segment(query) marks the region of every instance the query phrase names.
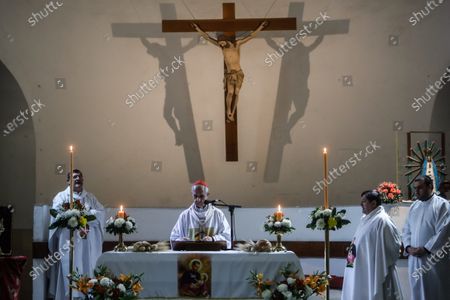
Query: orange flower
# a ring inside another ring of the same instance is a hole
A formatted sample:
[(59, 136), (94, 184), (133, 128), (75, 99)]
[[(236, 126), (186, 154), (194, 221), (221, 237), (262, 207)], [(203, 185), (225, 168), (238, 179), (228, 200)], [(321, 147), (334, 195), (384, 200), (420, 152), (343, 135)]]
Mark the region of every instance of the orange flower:
[(90, 278), (85, 277), (81, 277), (77, 283), (77, 290), (78, 290), (84, 294), (87, 294), (89, 289), (94, 285), (88, 283), (89, 279)]
[(262, 283), (265, 285), (272, 285), (272, 281), (268, 279), (267, 279)]
[(125, 282), (129, 281), (131, 277), (129, 275), (121, 274), (120, 274), (118, 278), (121, 282)]
[(138, 282), (132, 286), (132, 288), (133, 292), (137, 294), (138, 293), (143, 290), (143, 289), (142, 285)]
[(323, 293), (326, 289), (326, 284), (322, 284), (318, 287), (317, 292), (319, 293)]
[(390, 193), (386, 196), (390, 199), (393, 199), (394, 197), (395, 196), (391, 193)]
[(396, 188), (391, 188), (390, 191), (392, 193), (396, 193), (397, 189), (396, 191)]

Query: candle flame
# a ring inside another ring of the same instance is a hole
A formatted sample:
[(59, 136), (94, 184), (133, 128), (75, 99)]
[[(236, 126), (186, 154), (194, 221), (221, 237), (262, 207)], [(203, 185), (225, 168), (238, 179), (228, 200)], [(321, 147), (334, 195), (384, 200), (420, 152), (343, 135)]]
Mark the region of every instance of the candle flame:
[(323, 151), (324, 154), (327, 154), (327, 148), (324, 148)]
[(120, 212), (123, 212), (123, 205), (120, 205)]
[(69, 149), (70, 147), (70, 152), (73, 152), (73, 146), (71, 144), (70, 146)]
[(281, 212), (281, 205), (278, 205), (278, 211)]

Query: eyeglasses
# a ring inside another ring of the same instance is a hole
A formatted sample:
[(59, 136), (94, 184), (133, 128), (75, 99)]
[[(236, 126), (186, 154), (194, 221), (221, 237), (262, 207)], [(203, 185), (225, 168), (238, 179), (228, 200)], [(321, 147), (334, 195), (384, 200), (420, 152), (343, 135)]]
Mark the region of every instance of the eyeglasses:
[(193, 197), (196, 198), (204, 198), (207, 196), (203, 194), (197, 195), (197, 194), (193, 194)]

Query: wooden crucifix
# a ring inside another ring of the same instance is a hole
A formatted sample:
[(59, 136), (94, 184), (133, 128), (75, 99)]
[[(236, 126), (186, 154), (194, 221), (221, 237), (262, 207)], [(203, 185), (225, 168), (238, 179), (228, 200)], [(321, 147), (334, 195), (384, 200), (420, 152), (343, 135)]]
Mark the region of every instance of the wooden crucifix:
[[(224, 66), (225, 70), (224, 74), (225, 90), (225, 125), (226, 147), (226, 161), (238, 161), (237, 106), (238, 95), (243, 76), (242, 70), (233, 70), (233, 65), (239, 65), (239, 61), (235, 64), (231, 63), (226, 57), (227, 53), (224, 49), (228, 46), (235, 47), (236, 51), (239, 51), (239, 46), (236, 42), (236, 32), (240, 31), (279, 30), (296, 30), (296, 18), (272, 18), (235, 19), (235, 3), (223, 3), (223, 19), (187, 20), (162, 20), (162, 32), (192, 32), (199, 31), (205, 38), (223, 49), (224, 57)], [(209, 37), (205, 32), (214, 32), (223, 32), (224, 39), (219, 41)], [(254, 36), (251, 35), (239, 41), (242, 43)], [(237, 94), (235, 88), (238, 87)], [(229, 91), (232, 87), (233, 91)]]

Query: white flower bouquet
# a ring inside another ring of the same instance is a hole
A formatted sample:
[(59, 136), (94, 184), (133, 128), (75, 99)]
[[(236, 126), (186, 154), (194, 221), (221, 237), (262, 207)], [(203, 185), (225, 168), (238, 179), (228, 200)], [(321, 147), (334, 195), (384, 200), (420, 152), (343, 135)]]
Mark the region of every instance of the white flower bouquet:
[(94, 277), (90, 277), (86, 275), (80, 274), (77, 272), (73, 272), (71, 276), (72, 280), (71, 288), (78, 290), (86, 296), (86, 299), (92, 299), (101, 300), (105, 299), (114, 300), (133, 300), (138, 299), (139, 294), (143, 289), (141, 282), (141, 278), (143, 274), (138, 275), (134, 274), (120, 274), (119, 276), (115, 276), (111, 271), (104, 266), (100, 265), (94, 271)]
[(64, 203), (55, 209), (50, 209), (50, 214), (55, 220), (49, 227), (49, 229), (64, 228), (78, 230), (81, 238), (86, 238), (89, 230), (89, 226), (88, 222), (92, 221), (96, 219), (95, 215), (91, 214), (79, 200), (75, 200), (73, 204), (72, 208), (70, 208), (70, 203)]
[(310, 215), (311, 221), (306, 227), (308, 228), (322, 230), (337, 230), (350, 223), (350, 221), (344, 218), (346, 211), (345, 209), (338, 211), (334, 208), (327, 208), (319, 207), (312, 211)]
[(128, 216), (125, 212), (123, 217), (116, 216), (114, 217), (110, 217), (106, 222), (106, 232), (112, 234), (116, 235), (121, 233), (124, 234), (130, 234), (136, 231), (137, 229), (136, 223), (135, 219), (129, 216)]
[(298, 275), (299, 270), (295, 271), (291, 270), (291, 266), (288, 264), (287, 266), (280, 269), (280, 274), (285, 278), (280, 281), (265, 279), (263, 273), (259, 273), (255, 270), (250, 272), (250, 277), (247, 279), (252, 286), (256, 289), (257, 296), (266, 300), (291, 300), (296, 299), (301, 300), (305, 300), (314, 295), (321, 296), (325, 293), (327, 285), (330, 283), (325, 272), (320, 273), (316, 272), (312, 275), (304, 277)]
[(279, 212), (275, 212), (275, 213), (266, 217), (266, 220), (264, 224), (264, 230), (272, 234), (283, 234), (291, 232), (296, 229), (292, 226), (291, 220), (283, 215), (283, 214)]

